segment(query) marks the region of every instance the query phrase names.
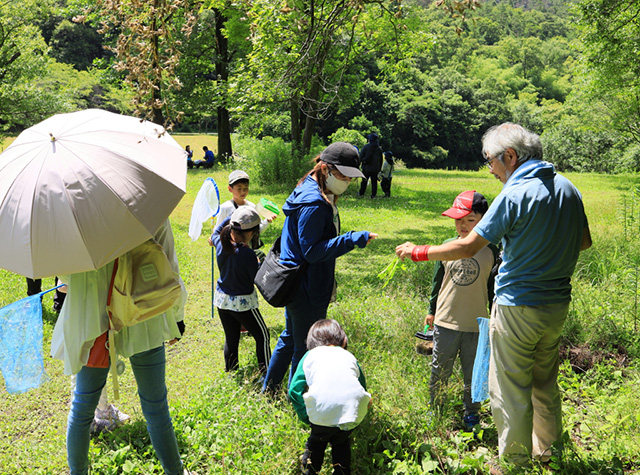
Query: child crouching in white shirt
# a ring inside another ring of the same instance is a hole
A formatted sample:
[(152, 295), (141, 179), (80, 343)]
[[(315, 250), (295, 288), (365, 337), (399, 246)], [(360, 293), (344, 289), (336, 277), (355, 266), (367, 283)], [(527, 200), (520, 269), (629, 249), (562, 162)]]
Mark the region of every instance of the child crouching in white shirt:
[(351, 474), (351, 445), (350, 436), (353, 429), (360, 424), (367, 412), (372, 397), (366, 390), (366, 383), (364, 375), (354, 356), (346, 350), (348, 338), (338, 322), (332, 319), (318, 320), (310, 329), (306, 341), (308, 351), (301, 360), (290, 384), (289, 396), (300, 419), (311, 426), (311, 433), (305, 445), (305, 450), (302, 459), (302, 467), (305, 474), (310, 475), (319, 473), (323, 462), (325, 449), (330, 442), (332, 448), (332, 463), (335, 474)]

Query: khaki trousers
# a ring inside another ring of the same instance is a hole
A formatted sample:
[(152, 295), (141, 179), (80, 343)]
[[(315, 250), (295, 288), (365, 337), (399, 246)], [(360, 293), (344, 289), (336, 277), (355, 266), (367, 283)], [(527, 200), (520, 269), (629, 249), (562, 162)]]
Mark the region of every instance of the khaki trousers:
[(561, 333), (568, 311), (569, 303), (538, 306), (514, 306), (494, 305), (490, 327), (491, 359), (489, 377), (490, 402), (497, 430), (500, 456), (507, 461), (518, 464), (528, 464), (532, 457), (546, 462), (550, 457), (552, 444), (560, 439), (562, 431), (561, 397), (557, 383), (559, 360), (558, 351)]

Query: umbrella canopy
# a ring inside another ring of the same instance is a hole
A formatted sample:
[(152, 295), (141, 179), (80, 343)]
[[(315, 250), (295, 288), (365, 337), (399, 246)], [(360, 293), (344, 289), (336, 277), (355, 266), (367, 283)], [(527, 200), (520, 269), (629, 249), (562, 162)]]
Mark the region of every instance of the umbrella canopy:
[(186, 166), (185, 151), (160, 126), (139, 119), (98, 110), (87, 110), (72, 113), (56, 115), (24, 131), (0, 156), (0, 267), (33, 278), (81, 272), (99, 268), (151, 237), (180, 201), (186, 190)]

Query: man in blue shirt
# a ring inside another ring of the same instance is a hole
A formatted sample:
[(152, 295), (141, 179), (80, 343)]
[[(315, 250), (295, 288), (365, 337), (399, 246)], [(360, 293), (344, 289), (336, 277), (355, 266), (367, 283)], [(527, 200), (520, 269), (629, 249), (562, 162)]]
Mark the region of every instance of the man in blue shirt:
[(559, 440), (562, 432), (561, 399), (557, 381), (559, 362), (558, 348), (571, 297), (571, 279), (580, 251), (591, 247), (591, 237), (580, 193), (567, 179), (557, 174), (552, 164), (542, 161), (542, 147), (539, 136), (516, 124), (506, 123), (488, 130), (483, 137), (483, 154), (490, 172), (504, 184), (503, 190), (496, 198), (483, 218), (467, 237), (438, 246), (417, 246), (409, 242), (397, 246), (396, 253), (401, 258), (410, 257), (414, 260), (454, 260), (471, 257), (490, 242), (503, 244), (504, 255), (495, 284), (496, 303), (493, 307), (490, 333), (491, 339), (490, 393), (492, 410), (499, 438), (499, 454), (504, 460), (520, 465), (528, 464), (531, 457), (543, 461), (549, 461), (552, 445)]
[(204, 156), (202, 160), (198, 160), (193, 163), (195, 168), (201, 167), (206, 168), (212, 168), (214, 164), (215, 157), (213, 152), (209, 150), (207, 146), (203, 146)]

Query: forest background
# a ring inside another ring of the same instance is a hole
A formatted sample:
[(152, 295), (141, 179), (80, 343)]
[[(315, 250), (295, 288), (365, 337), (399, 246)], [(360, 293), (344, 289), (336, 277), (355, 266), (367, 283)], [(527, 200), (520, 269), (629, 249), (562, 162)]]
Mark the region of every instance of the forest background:
[(11, 136), (53, 114), (91, 107), (144, 115), (179, 132), (218, 133), (218, 151), (223, 158), (234, 155), (236, 136), (263, 138), (290, 148), (288, 166), (317, 146), (342, 138), (362, 147), (368, 132), (377, 132), (385, 149), (393, 151), (409, 167), (460, 169), (477, 169), (481, 161), (478, 143), (487, 127), (509, 120), (517, 122), (542, 135), (546, 157), (561, 170), (607, 172), (636, 171), (640, 166), (640, 95), (638, 49), (640, 34), (637, 3), (630, 0), (425, 1), (319, 0), (155, 0), (151, 2), (135, 0), (5, 0), (0, 6), (0, 133)]

